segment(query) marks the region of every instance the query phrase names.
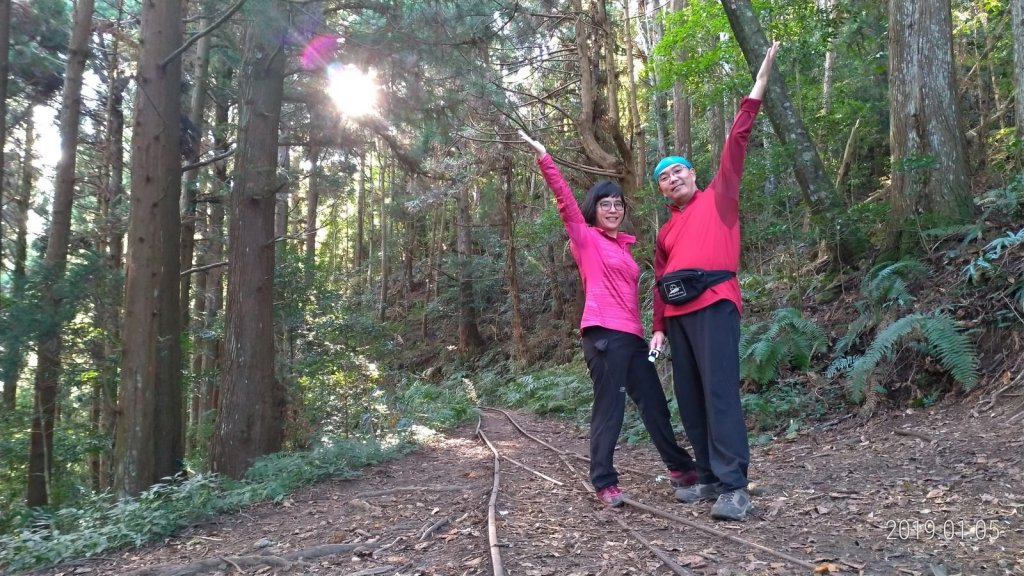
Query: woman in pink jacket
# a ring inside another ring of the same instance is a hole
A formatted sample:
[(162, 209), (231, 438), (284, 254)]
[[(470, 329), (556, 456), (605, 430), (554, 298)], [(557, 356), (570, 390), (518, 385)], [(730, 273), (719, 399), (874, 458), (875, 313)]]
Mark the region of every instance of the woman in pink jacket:
[(594, 394), (590, 430), (590, 478), (599, 500), (608, 506), (617, 507), (623, 503), (623, 495), (618, 486), (618, 476), (613, 464), (613, 455), (623, 422), (626, 394), (636, 403), (643, 422), (668, 470), (673, 485), (679, 487), (693, 485), (696, 481), (695, 465), (690, 455), (678, 445), (673, 432), (666, 398), (653, 363), (648, 361), (649, 347), (644, 337), (638, 299), (639, 267), (631, 254), (631, 246), (636, 241), (634, 236), (618, 231), (627, 213), (622, 191), (618, 184), (607, 180), (596, 183), (587, 193), (581, 209), (568, 185), (543, 145), (520, 132), (521, 137), (535, 150), (538, 165), (557, 202), (557, 206), (569, 237), (571, 250), (577, 264), (585, 291), (585, 303), (580, 325), (585, 357), (594, 387)]

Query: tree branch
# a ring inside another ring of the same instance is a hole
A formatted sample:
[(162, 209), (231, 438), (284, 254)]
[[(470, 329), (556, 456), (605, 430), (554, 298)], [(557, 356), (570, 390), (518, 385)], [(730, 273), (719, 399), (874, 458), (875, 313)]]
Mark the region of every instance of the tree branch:
[(211, 158), (194, 163), (182, 166), (182, 173), (197, 169), (229, 157), (235, 153), (235, 149), (230, 149), (212, 157)]
[(181, 46), (172, 53), (159, 64), (161, 68), (166, 66), (177, 57), (181, 56), (184, 52), (201, 38), (210, 33), (221, 25), (241, 8), (246, 0), (237, 0), (237, 2), (233, 5), (220, 17), (206, 28), (200, 31), (191, 37)]

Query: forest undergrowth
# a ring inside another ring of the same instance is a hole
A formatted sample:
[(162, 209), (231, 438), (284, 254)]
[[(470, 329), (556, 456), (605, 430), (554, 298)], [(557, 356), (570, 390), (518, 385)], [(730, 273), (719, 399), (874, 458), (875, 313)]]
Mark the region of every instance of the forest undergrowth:
[[(585, 424), (589, 417), (591, 386), (574, 326), (536, 316), (529, 363), (514, 359), (509, 343), (493, 340), (474, 359), (459, 355), (454, 341), (434, 340), (440, 335), (458, 333), (442, 315), (430, 319), (431, 338), (422, 339), (423, 319), (409, 313), (403, 321), (374, 322), (372, 312), (355, 300), (338, 309), (335, 294), (320, 304), (335, 311), (304, 327), (314, 345), (296, 377), (305, 385), (304, 413), (289, 423), (303, 439), (288, 451), (261, 458), (242, 482), (206, 472), (195, 472), (160, 483), (136, 498), (113, 499), (109, 494), (79, 498), (74, 505), (50, 510), (19, 510), (4, 517), (0, 548), (0, 567), (11, 572), (51, 565), (160, 539), (194, 523), (262, 501), (280, 501), (296, 489), (330, 477), (353, 477), (362, 467), (407, 453), (438, 432), (463, 424), (484, 404), (520, 408)], [(809, 268), (778, 276), (740, 275), (748, 304), (741, 341), (743, 401), (753, 445), (795, 438), (823, 420), (855, 416), (868, 428), (878, 411), (932, 406), (942, 400), (975, 402), (979, 392), (1019, 394), (1023, 387), (1024, 316), (1024, 230), (1014, 230), (1012, 215), (989, 210), (976, 227), (922, 232), (930, 248), (917, 258), (877, 264), (868, 269), (833, 272)], [(629, 442), (642, 442), (646, 435), (635, 411), (629, 408), (622, 436)], [(334, 396), (325, 382), (363, 382), (358, 396)], [(659, 362), (663, 383), (672, 403), (670, 362)], [(384, 358), (378, 367), (369, 358)], [(7, 438), (5, 451), (15, 443)]]

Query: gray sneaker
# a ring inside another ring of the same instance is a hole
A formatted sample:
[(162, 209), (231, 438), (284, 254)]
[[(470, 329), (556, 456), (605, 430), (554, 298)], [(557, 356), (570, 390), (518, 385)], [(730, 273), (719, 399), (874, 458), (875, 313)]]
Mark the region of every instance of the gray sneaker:
[(731, 520), (740, 521), (745, 520), (752, 507), (752, 503), (749, 495), (746, 489), (738, 489), (722, 493), (718, 498), (711, 510), (711, 516), (716, 519), (723, 520)]
[(722, 488), (721, 483), (716, 482), (709, 484), (702, 484), (700, 483), (689, 486), (676, 489), (675, 494), (676, 499), (685, 503), (690, 503), (713, 500), (722, 494)]

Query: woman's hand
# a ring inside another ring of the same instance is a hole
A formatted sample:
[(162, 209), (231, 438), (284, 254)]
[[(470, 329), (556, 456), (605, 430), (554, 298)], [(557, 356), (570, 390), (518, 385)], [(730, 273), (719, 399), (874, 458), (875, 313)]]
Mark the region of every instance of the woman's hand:
[(526, 135), (526, 134), (523, 130), (519, 130), (518, 132), (521, 138), (534, 149), (536, 157), (539, 161), (546, 153), (546, 148), (542, 144)]

